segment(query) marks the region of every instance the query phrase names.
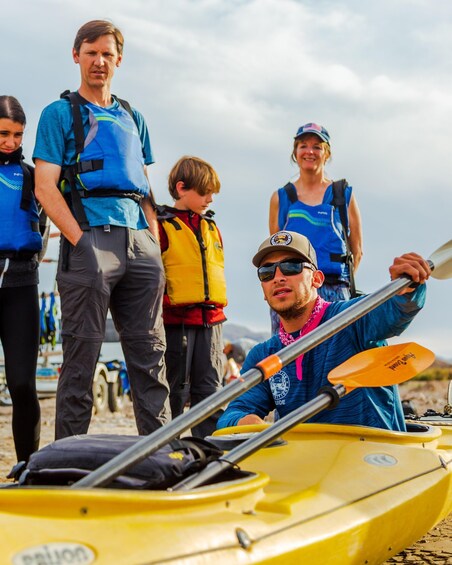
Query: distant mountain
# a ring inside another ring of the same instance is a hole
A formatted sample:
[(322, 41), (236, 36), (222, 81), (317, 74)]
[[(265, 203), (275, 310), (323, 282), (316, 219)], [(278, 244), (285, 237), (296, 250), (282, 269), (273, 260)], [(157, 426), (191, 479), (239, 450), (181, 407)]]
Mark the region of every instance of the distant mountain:
[[(270, 332), (260, 332), (251, 330), (247, 327), (227, 322), (223, 326), (223, 331), (224, 339), (232, 342), (244, 338), (249, 339), (255, 342), (259, 342), (264, 341), (270, 337)], [(106, 323), (105, 342), (119, 342), (119, 336), (114, 326), (113, 320), (111, 318), (107, 318)]]
[[(223, 335), (225, 340), (232, 342), (241, 341), (243, 344), (243, 340), (250, 340), (254, 342), (261, 342), (267, 340), (270, 336), (270, 332), (252, 330), (247, 327), (237, 324), (226, 322), (223, 326)], [(119, 337), (111, 318), (107, 318), (105, 342), (119, 342)], [(447, 359), (437, 357), (431, 368), (452, 368), (452, 359), (445, 360)]]
[(267, 340), (270, 336), (270, 332), (257, 331), (251, 330), (244, 326), (228, 322), (223, 325), (223, 333), (224, 339), (232, 342), (238, 340), (242, 338), (246, 338), (252, 340), (256, 342), (261, 342)]
[(430, 367), (431, 368), (438, 368), (442, 369), (444, 368), (448, 368), (452, 369), (452, 360), (448, 360), (441, 358), (436, 357), (435, 361), (433, 363)]

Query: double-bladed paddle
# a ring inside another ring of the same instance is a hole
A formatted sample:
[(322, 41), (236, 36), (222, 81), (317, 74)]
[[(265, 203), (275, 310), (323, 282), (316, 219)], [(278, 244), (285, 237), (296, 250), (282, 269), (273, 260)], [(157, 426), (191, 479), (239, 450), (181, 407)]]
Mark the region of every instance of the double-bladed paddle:
[[(85, 477), (74, 483), (70, 488), (100, 487), (106, 485), (129, 468), (138, 463), (187, 430), (205, 419), (229, 402), (257, 384), (277, 373), (285, 366), (301, 355), (312, 349), (360, 318), (405, 288), (412, 284), (411, 279), (405, 275), (388, 283), (380, 289), (355, 302), (348, 308), (319, 326), (311, 332), (278, 352), (264, 359), (255, 367), (243, 374), (241, 379), (234, 380), (222, 389), (204, 400), (123, 452)], [(452, 278), (452, 239), (434, 252), (428, 260), (433, 271), (432, 277), (441, 279)]]
[(248, 439), (217, 460), (210, 463), (201, 471), (182, 481), (172, 488), (173, 491), (186, 490), (201, 486), (262, 448), (268, 445), (282, 434), (298, 424), (304, 422), (318, 413), (333, 406), (345, 395), (358, 387), (382, 387), (401, 383), (411, 378), (429, 366), (434, 361), (434, 354), (429, 350), (415, 343), (408, 343), (366, 350), (352, 357), (337, 367), (329, 373), (328, 378), (333, 387), (326, 387), (313, 399), (274, 423), (264, 430)]

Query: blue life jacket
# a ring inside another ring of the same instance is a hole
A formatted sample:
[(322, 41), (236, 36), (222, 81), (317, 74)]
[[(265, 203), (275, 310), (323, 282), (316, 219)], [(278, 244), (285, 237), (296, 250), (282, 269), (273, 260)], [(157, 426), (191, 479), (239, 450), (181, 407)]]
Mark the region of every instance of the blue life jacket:
[[(70, 187), (73, 207), (77, 219), (81, 225), (86, 224), (86, 218), (80, 198), (114, 196), (132, 198), (138, 202), (151, 191), (144, 170), (143, 150), (138, 130), (134, 120), (131, 107), (126, 101), (115, 98), (120, 104), (115, 108), (103, 108), (89, 102), (75, 92), (65, 92), (61, 96), (70, 100), (73, 118), (76, 153), (76, 163), (63, 171), (61, 186), (63, 193), (67, 193), (67, 183)], [(86, 135), (80, 110), (81, 104), (89, 111), (89, 129)]]
[[(325, 194), (324, 200), (321, 204), (314, 206), (305, 205), (302, 201), (291, 199), (286, 186), (278, 190), (279, 202), (279, 228), (303, 234), (312, 242), (316, 252), (319, 269), (323, 271), (328, 282), (328, 278), (345, 281), (349, 281), (349, 267), (347, 263), (348, 256), (342, 223), (339, 210), (334, 204), (333, 199), (332, 187), (330, 186)], [(296, 192), (292, 184), (293, 190)]]
[(8, 258), (28, 259), (42, 249), (42, 239), (39, 227), (39, 217), (37, 204), (33, 194), (31, 172), (27, 165), (21, 160), (17, 162), (11, 162), (7, 164), (0, 165), (0, 258)]

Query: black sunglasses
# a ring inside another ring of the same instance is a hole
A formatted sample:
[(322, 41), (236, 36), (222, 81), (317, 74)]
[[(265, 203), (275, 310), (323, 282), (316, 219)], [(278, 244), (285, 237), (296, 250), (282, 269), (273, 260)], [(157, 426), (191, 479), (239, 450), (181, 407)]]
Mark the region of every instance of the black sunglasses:
[(293, 276), (301, 273), (304, 268), (308, 268), (312, 270), (317, 270), (311, 263), (301, 261), (297, 259), (287, 259), (282, 261), (259, 267), (257, 271), (258, 277), (261, 282), (266, 282), (271, 281), (275, 276), (277, 266), (284, 276)]

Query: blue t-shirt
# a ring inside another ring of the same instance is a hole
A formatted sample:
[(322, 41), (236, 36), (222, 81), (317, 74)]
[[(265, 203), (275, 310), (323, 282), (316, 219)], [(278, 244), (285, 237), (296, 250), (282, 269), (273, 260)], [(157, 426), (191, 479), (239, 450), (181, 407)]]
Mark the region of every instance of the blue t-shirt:
[[(60, 99), (47, 106), (42, 112), (38, 126), (35, 146), (32, 159), (40, 159), (64, 168), (75, 163), (76, 158), (75, 141), (72, 113), (69, 101), (65, 99)], [(136, 229), (142, 229), (148, 226), (143, 210), (137, 202), (131, 199), (112, 196), (106, 197), (90, 197), (82, 200), (86, 215), (90, 226), (108, 225), (107, 224)], [(144, 163), (148, 165), (154, 162), (148, 130), (143, 116), (133, 108), (133, 116), (136, 124), (143, 149)], [(86, 136), (89, 129), (89, 112), (83, 105), (79, 105)], [(116, 109), (119, 104), (115, 99), (109, 109)]]
[[(281, 418), (316, 397), (321, 387), (330, 385), (327, 377), (330, 371), (354, 355), (364, 350), (380, 346), (386, 345), (386, 339), (401, 334), (408, 326), (415, 315), (424, 306), (426, 289), (425, 285), (420, 285), (415, 292), (393, 297), (384, 303), (305, 354), (302, 363), (302, 380), (297, 379), (295, 362), (290, 363), (268, 380), (255, 386), (230, 403), (216, 425), (220, 428), (235, 426), (240, 419), (248, 414), (255, 414), (263, 418), (275, 408)], [(358, 388), (344, 396), (334, 409), (321, 412), (311, 418), (308, 422), (361, 425), (401, 431), (406, 430), (403, 412), (397, 386), (388, 386), (375, 388)], [(264, 358), (281, 350), (283, 345), (276, 334), (267, 341), (257, 345), (249, 352), (242, 368), (242, 373), (252, 368)], [(322, 324), (349, 307), (361, 298), (355, 300), (334, 302), (326, 310), (321, 323)]]

